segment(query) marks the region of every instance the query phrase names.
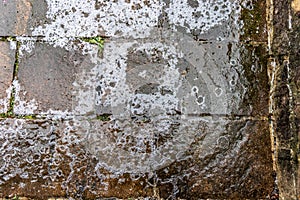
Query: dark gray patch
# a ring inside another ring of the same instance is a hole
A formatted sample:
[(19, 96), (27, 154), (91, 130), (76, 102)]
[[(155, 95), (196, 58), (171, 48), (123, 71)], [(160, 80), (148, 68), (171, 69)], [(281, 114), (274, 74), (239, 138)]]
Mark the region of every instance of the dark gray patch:
[(76, 73), (80, 70), (81, 65), (85, 57), (79, 52), (70, 52), (61, 48), (57, 48), (41, 43), (35, 43), (35, 49), (30, 53), (26, 53), (20, 60), (20, 67), (18, 73), (18, 77), (21, 85), (27, 93), (26, 96), (20, 95), (21, 100), (36, 99), (39, 104), (39, 110), (47, 112), (49, 109), (56, 110), (65, 110), (72, 111), (72, 106), (73, 94), (72, 96), (73, 83), (76, 77)]
[(189, 5), (190, 6), (193, 8), (195, 8), (199, 7), (199, 3), (198, 0), (187, 0), (187, 2)]
[(159, 84), (151, 83), (147, 83), (149, 84), (146, 84), (142, 86), (135, 91), (136, 94), (153, 94), (158, 92), (158, 88)]
[(163, 96), (164, 95), (168, 94), (173, 95), (173, 93), (172, 89), (169, 88), (164, 86), (164, 87), (161, 88), (160, 92)]

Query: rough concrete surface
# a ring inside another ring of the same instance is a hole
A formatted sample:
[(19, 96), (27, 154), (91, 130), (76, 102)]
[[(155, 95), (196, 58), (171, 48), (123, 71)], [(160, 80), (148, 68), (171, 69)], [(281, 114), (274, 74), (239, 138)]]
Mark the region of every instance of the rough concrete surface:
[(257, 0), (219, 0), (215, 1), (197, 0), (110, 1), (86, 0), (58, 1), (7, 0), (0, 2), (0, 155), (0, 198), (13, 199), (183, 199), (280, 199), (299, 199), (299, 109), (299, 28), (299, 13), (297, 1)]

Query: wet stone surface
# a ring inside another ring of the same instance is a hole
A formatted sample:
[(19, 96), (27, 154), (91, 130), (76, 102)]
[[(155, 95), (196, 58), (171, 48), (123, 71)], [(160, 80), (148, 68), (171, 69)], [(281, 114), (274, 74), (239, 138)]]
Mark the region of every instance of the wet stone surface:
[[(268, 87), (266, 46), (262, 45), (258, 46), (246, 45), (233, 42), (195, 42), (192, 38), (171, 32), (171, 36), (161, 39), (159, 43), (152, 40), (146, 42), (135, 40), (130, 42), (114, 41), (107, 43), (103, 53), (105, 61), (99, 66), (104, 68), (104, 72), (100, 77), (97, 93), (98, 114), (107, 114), (124, 115), (137, 117), (150, 115), (156, 107), (166, 114), (181, 112), (180, 114), (200, 116), (204, 114), (228, 114), (254, 116), (268, 116)], [(122, 76), (122, 72), (126, 72), (126, 76)], [(124, 83), (129, 86), (124, 88)]]
[[(153, 123), (133, 123), (123, 122), (127, 124), (128, 129), (116, 128), (122, 122), (115, 120), (109, 123), (97, 120), (92, 121), (80, 120), (62, 122), (58, 121), (36, 120), (17, 120), (9, 119), (1, 121), (1, 183), (7, 183), (2, 186), (1, 196), (5, 196), (14, 193), (30, 197), (43, 198), (43, 196), (63, 196), (67, 195), (75, 198), (116, 197), (128, 198), (149, 195), (153, 195), (153, 187), (157, 187), (162, 198), (175, 197), (190, 198), (257, 198), (268, 195), (270, 191), (264, 188), (272, 188), (272, 162), (269, 150), (265, 149), (265, 145), (270, 145), (268, 129), (268, 123), (265, 121), (213, 119), (209, 117), (201, 119), (189, 119), (189, 126), (178, 124), (173, 126), (173, 130), (177, 129), (181, 134), (176, 136), (175, 132), (163, 133), (152, 127), (153, 132), (142, 132), (147, 128), (160, 125)], [(85, 130), (89, 134), (82, 134)], [(135, 130), (134, 134), (130, 131)]]
[(13, 77), (14, 66), (15, 60), (15, 42), (6, 42), (0, 41), (0, 113), (6, 113), (8, 110), (11, 92), (11, 85)]
[[(273, 166), (270, 135), (269, 112), (270, 81), (267, 73), (268, 59), (265, 2), (261, 0), (253, 1), (210, 1), (202, 0), (166, 1), (162, 0), (146, 1), (54, 1), (46, 0), (39, 4), (34, 1), (3, 1), (1, 20), (8, 24), (7, 28), (1, 25), (0, 34), (13, 37), (17, 50), (16, 67), (12, 84), (11, 107), (14, 114), (0, 120), (0, 197), (24, 196), (39, 199), (51, 197), (62, 197), (78, 199), (112, 198), (179, 199), (259, 199), (268, 198), (274, 188)], [(104, 48), (98, 41), (100, 35), (105, 38)], [(19, 25), (20, 16), (25, 22)], [(10, 16), (12, 24), (6, 22)], [(12, 78), (5, 82), (9, 85)]]
[[(274, 64), (276, 68), (275, 79), (277, 85), (274, 97), (274, 114), (275, 122), (277, 150), (275, 156), (277, 164), (278, 178), (278, 185), (281, 192), (281, 198), (288, 199), (299, 199), (299, 187), (300, 183), (299, 170), (299, 151), (299, 84), (298, 76), (299, 72), (299, 40), (299, 7), (300, 1), (284, 2), (276, 1), (274, 9), (274, 41), (273, 39)], [(282, 17), (283, 15), (288, 17)]]

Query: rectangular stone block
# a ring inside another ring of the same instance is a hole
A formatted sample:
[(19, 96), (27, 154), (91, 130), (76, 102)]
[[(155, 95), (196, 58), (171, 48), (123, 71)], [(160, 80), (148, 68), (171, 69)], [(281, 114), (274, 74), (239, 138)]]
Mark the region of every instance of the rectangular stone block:
[(11, 94), (11, 84), (13, 79), (13, 75), (15, 59), (15, 42), (8, 42), (0, 41), (0, 113), (5, 113), (8, 111)]
[(171, 115), (176, 112), (186, 116), (221, 115), (238, 115), (268, 117), (269, 85), (267, 71), (267, 53), (265, 44), (256, 46), (228, 42), (199, 42), (188, 36), (172, 32), (162, 40), (158, 42), (152, 42), (157, 38), (147, 41), (133, 40), (129, 42), (117, 40), (107, 43), (103, 51), (103, 60), (99, 67), (102, 74), (97, 79), (96, 92), (96, 111), (98, 115), (108, 114), (112, 115), (137, 118), (150, 118), (155, 115)]
[[(23, 41), (19, 63), (18, 81), (15, 82), (16, 93), (15, 114), (52, 114), (61, 112), (70, 115), (113, 115), (118, 116), (122, 115), (127, 118), (150, 118), (159, 114), (168, 115), (178, 112), (184, 115), (202, 116), (207, 114), (218, 115), (229, 115), (268, 116), (269, 88), (266, 65), (267, 54), (265, 45), (254, 46), (228, 42), (200, 43), (189, 37), (172, 33), (169, 38), (159, 42), (155, 42), (157, 35), (147, 41), (133, 40), (126, 42), (122, 40), (112, 40), (106, 43), (103, 52), (103, 58), (99, 57), (97, 45), (81, 44), (83, 48), (89, 47), (93, 49), (91, 54), (84, 54), (81, 49), (76, 50), (79, 46), (66, 50), (67, 47), (55, 47), (51, 44)], [(29, 52), (25, 51), (29, 44), (34, 45)]]
[[(183, 161), (178, 161), (173, 163), (167, 167), (158, 171), (158, 177), (161, 179), (158, 186), (162, 198), (171, 198), (176, 197), (183, 199), (259, 199), (270, 198), (272, 192), (274, 188), (274, 181), (272, 165), (272, 156), (268, 122), (266, 121), (254, 121), (248, 120), (234, 121), (213, 121), (213, 125), (203, 124), (199, 126), (198, 133), (188, 150), (191, 158)], [(176, 190), (176, 195), (173, 194)]]
[[(34, 114), (54, 114), (62, 116), (68, 115), (85, 114), (93, 111), (94, 102), (89, 102), (94, 99), (93, 97), (93, 93), (89, 95), (87, 100), (83, 99), (85, 104), (81, 107), (77, 103), (76, 98), (87, 98), (83, 95), (77, 94), (75, 93), (81, 90), (83, 94), (86, 90), (93, 92), (95, 91), (89, 88), (89, 83), (82, 80), (78, 84), (78, 74), (80, 74), (80, 78), (84, 77), (87, 73), (92, 73), (90, 70), (96, 65), (90, 61), (90, 57), (87, 55), (83, 55), (81, 50), (67, 50), (64, 48), (56, 47), (42, 42), (26, 41), (22, 41), (20, 48), (20, 52), (18, 76), (18, 80), (14, 82), (15, 92), (15, 101), (14, 112), (19, 115)], [(88, 108), (81, 108), (87, 105)], [(80, 110), (82, 109), (87, 110), (86, 112)]]
[[(54, 38), (73, 37), (89, 37), (99, 35), (112, 37), (139, 38), (145, 38), (149, 36), (152, 30), (159, 29), (165, 30), (169, 29), (188, 34), (196, 40), (207, 40), (238, 41), (241, 34), (244, 41), (266, 41), (265, 16), (265, 5), (264, 1), (238, 2), (202, 2), (202, 5), (195, 1), (179, 2), (173, 1), (141, 2), (137, 3), (131, 2), (109, 2), (101, 3), (92, 1), (83, 3), (77, 0), (69, 2), (60, 1), (56, 2), (44, 1), (38, 3), (32, 0), (23, 0), (21, 1), (11, 0), (3, 2), (0, 8), (0, 12), (3, 13), (0, 17), (1, 22), (0, 31), (0, 36), (40, 36), (45, 37), (47, 41)], [(120, 16), (119, 13), (123, 13), (125, 17)]]
[(248, 198), (259, 199), (264, 198), (272, 192), (274, 181), (272, 175), (272, 155), (267, 121), (258, 121), (244, 120), (232, 121), (227, 119), (206, 117), (201, 119), (180, 119), (172, 118), (148, 122), (139, 122), (132, 120), (114, 119), (109, 121), (93, 120), (86, 120), (78, 118), (62, 121), (11, 119), (0, 120), (0, 146), (1, 150), (0, 169), (0, 198), (14, 195), (44, 199), (57, 196), (79, 199), (90, 199), (110, 197), (123, 198), (134, 198), (143, 197), (196, 199), (203, 198), (217, 198), (240, 199)]

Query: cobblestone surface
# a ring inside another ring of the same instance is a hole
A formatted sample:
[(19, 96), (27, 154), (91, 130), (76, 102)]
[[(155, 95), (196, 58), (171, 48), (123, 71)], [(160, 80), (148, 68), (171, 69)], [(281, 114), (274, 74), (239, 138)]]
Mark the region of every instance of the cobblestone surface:
[(299, 28), (297, 2), (279, 2), (268, 0), (208, 1), (202, 0), (166, 1), (162, 0), (146, 1), (103, 1), (61, 0), (55, 1), (7, 0), (0, 3), (0, 105), (0, 197), (12, 199), (17, 196), (26, 198), (41, 199), (71, 198), (76, 199), (117, 198), (166, 199), (278, 199), (279, 193), (282, 199), (298, 199), (299, 193), (294, 183), (299, 184), (299, 141), (299, 76), (298, 50), (299, 42), (290, 43), (299, 40), (297, 32)]

